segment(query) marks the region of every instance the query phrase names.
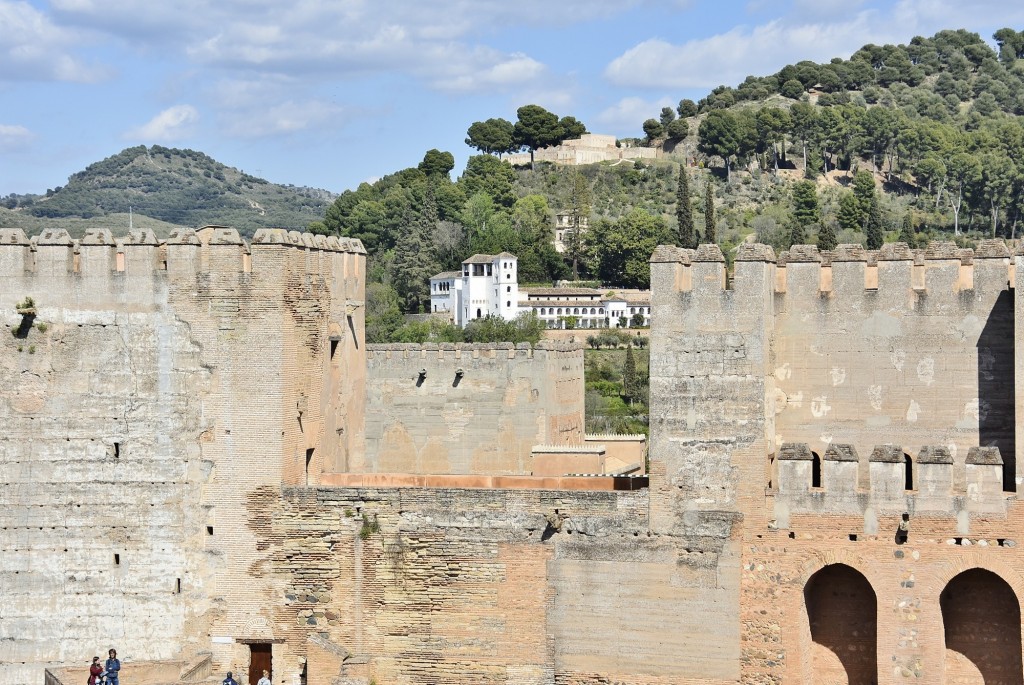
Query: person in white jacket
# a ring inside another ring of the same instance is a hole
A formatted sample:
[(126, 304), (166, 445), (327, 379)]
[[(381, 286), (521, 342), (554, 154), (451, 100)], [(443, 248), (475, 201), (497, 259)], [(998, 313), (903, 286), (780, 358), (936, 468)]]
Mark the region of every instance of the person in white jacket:
[(259, 680), (257, 685), (273, 685), (271, 680), (269, 671), (263, 670), (263, 674), (261, 679)]

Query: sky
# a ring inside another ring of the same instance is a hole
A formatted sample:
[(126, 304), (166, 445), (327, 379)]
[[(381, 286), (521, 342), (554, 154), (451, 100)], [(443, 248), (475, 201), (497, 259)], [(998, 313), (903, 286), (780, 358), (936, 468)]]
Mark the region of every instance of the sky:
[(498, 116), (514, 121), (517, 107), (533, 103), (582, 120), (591, 132), (641, 137), (641, 122), (686, 97), (697, 100), (718, 84), (736, 85), (749, 75), (769, 75), (790, 62), (847, 57), (865, 43), (901, 43), (945, 29), (967, 28), (988, 40), (999, 27), (1024, 28), (1024, 3), (1005, 0), (278, 0), (0, 0), (0, 193), (39, 193), (65, 183), (68, 176), (131, 145), (158, 145), (199, 150), (221, 162), (275, 182), (342, 191), (419, 162), (428, 148), (453, 152), (458, 174), (473, 151), (464, 144), (467, 127), (475, 121)]

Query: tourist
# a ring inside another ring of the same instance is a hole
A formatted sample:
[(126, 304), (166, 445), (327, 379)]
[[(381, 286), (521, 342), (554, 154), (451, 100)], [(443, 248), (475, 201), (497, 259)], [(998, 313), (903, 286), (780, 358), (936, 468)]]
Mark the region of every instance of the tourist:
[(120, 662), (116, 656), (116, 650), (111, 648), (108, 653), (108, 658), (104, 664), (105, 669), (104, 676), (108, 685), (118, 685), (119, 673), (121, 666)]
[(222, 685), (238, 685), (237, 681), (235, 681), (233, 677), (232, 672), (227, 672), (226, 677), (222, 682)]
[(105, 669), (99, 663), (101, 657), (94, 656), (90, 666), (89, 673), (88, 685), (97, 685), (97, 681)]
[(263, 670), (263, 677), (259, 680), (257, 685), (272, 685), (272, 682), (270, 678), (270, 674), (268, 670)]

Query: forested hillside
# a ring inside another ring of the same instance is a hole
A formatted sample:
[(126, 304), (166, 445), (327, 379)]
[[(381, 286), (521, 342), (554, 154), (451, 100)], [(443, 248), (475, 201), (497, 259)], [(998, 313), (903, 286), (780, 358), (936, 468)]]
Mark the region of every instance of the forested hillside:
[(27, 228), (42, 223), (49, 227), (62, 226), (74, 231), (88, 224), (87, 220), (129, 213), (129, 205), (134, 213), (169, 225), (198, 226), (209, 224), (229, 225), (250, 236), (259, 227), (280, 227), (301, 230), (322, 215), (336, 195), (320, 190), (277, 185), (219, 163), (201, 152), (153, 146), (139, 146), (126, 149), (71, 176), (65, 186), (48, 190), (45, 195), (9, 195), (0, 199), (0, 206), (11, 211), (0, 213), (0, 222)]
[[(497, 118), (468, 125), (466, 144), (488, 154), (474, 155), (456, 181), (449, 179), (454, 163), (451, 154), (432, 149), (421, 164), (341, 195), (313, 230), (360, 237), (371, 254), (367, 322), (389, 321), (372, 335), (390, 335), (401, 320), (400, 312), (421, 312), (428, 302), (429, 276), (455, 267), (471, 253), (510, 251), (520, 256), (521, 282), (545, 282), (574, 275), (613, 286), (647, 286), (647, 258), (655, 245), (667, 241), (686, 246), (708, 241), (719, 242), (728, 256), (742, 240), (756, 239), (784, 250), (797, 241), (830, 249), (838, 242), (859, 242), (874, 250), (887, 240), (917, 245), (938, 237), (967, 245), (984, 236), (1016, 237), (1024, 201), (1024, 33), (1005, 28), (994, 35), (994, 46), (967, 30), (946, 31), (902, 45), (866, 46), (849, 58), (826, 63), (800, 62), (767, 77), (752, 76), (736, 87), (720, 86), (698, 102), (684, 100), (642, 124), (646, 137), (623, 142), (660, 147), (663, 156), (650, 162), (621, 162), (572, 167), (511, 168), (499, 155), (519, 149), (535, 150), (541, 140), (558, 141), (585, 129), (581, 122), (530, 105), (519, 109), (516, 123)], [(591, 223), (581, 240), (568, 233), (566, 254), (557, 255), (551, 247), (554, 213)]]

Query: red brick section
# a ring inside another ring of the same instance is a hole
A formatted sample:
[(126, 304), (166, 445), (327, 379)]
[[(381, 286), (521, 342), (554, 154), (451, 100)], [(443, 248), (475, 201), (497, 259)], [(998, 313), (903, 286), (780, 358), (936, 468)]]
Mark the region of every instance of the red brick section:
[(1019, 605), (1009, 585), (995, 574), (982, 569), (971, 569), (955, 577), (945, 588), (940, 599), (944, 627), (946, 650), (946, 678), (948, 683), (965, 683), (976, 682), (979, 675), (987, 683), (1018, 685), (1022, 682), (1022, 669), (1020, 623), (1021, 617)]

